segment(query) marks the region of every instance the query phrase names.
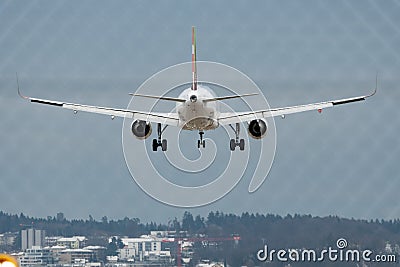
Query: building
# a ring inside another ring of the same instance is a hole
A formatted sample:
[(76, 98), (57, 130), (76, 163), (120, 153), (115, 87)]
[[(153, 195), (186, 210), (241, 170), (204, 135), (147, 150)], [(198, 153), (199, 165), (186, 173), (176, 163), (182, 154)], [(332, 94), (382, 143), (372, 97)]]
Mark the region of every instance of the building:
[(57, 245), (57, 241), (61, 238), (63, 237), (61, 236), (46, 236), (45, 239), (45, 246), (52, 247)]
[[(154, 236), (160, 238), (173, 238), (177, 236), (177, 232), (175, 231), (150, 231), (150, 236)], [(181, 231), (179, 234), (181, 234), (182, 237), (182, 233), (186, 235), (186, 231)]]
[(1, 234), (0, 235), (0, 247), (9, 246), (13, 246), (16, 239), (18, 233), (14, 233), (9, 232)]
[(164, 250), (162, 247), (162, 240), (164, 239), (156, 236), (148, 235), (143, 235), (138, 238), (123, 238), (120, 240), (124, 243), (124, 248), (118, 250), (118, 256), (120, 261), (169, 261), (171, 256), (169, 250)]
[(157, 263), (155, 262), (162, 263), (171, 263), (175, 260), (172, 259), (170, 251), (153, 251), (149, 252), (145, 252), (144, 256), (144, 260), (147, 261)]
[(55, 263), (58, 263), (59, 261), (60, 256), (61, 252), (62, 251), (66, 249), (68, 249), (64, 246), (52, 246), (51, 248), (50, 246), (50, 251), (54, 260)]
[(104, 262), (106, 258), (106, 252), (107, 248), (102, 246), (88, 246), (83, 248), (83, 249), (90, 250), (93, 252), (93, 261), (98, 262)]
[[(141, 237), (137, 238), (123, 238), (121, 239), (125, 246), (122, 250), (125, 250), (126, 255), (129, 255), (130, 258), (119, 258), (122, 260), (127, 260), (132, 259), (132, 255), (135, 260), (142, 261), (144, 260), (144, 256), (146, 252), (157, 251), (161, 251), (161, 242), (162, 240), (154, 236), (142, 235)], [(124, 253), (119, 253), (119, 256), (123, 256)], [(121, 250), (118, 251), (121, 252)]]
[(45, 245), (45, 231), (43, 230), (39, 230), (31, 228), (30, 229), (26, 229), (21, 231), (21, 249), (24, 251), (33, 248), (34, 246), (39, 247), (41, 247)]
[(62, 251), (60, 251), (59, 258), (59, 263), (62, 264), (84, 263), (92, 262), (94, 257), (94, 253), (92, 250), (84, 249), (66, 249)]
[(118, 249), (118, 259), (121, 261), (129, 261), (134, 260), (137, 254), (136, 248), (133, 242), (131, 242), (127, 244), (129, 245), (125, 245), (124, 248)]
[(196, 267), (223, 267), (226, 265), (222, 262), (212, 262), (208, 260), (202, 260), (201, 262), (196, 265)]
[(86, 241), (87, 241), (86, 237), (82, 236), (75, 236), (71, 237), (63, 237), (58, 239), (57, 242), (57, 246), (64, 246), (71, 249), (78, 249), (82, 248), (86, 246)]
[(45, 248), (42, 248), (38, 246), (33, 246), (32, 248), (26, 249), (26, 251), (23, 255), (23, 256), (19, 258), (19, 262), (21, 267), (29, 267), (33, 266), (37, 267), (46, 266), (49, 264), (53, 264), (54, 262), (52, 255), (49, 249)]

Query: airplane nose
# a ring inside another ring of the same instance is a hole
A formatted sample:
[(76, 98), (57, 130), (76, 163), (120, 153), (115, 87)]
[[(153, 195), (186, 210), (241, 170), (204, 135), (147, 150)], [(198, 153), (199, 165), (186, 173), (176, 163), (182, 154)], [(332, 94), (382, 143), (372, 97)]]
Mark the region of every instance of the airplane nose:
[(195, 95), (191, 95), (190, 97), (190, 101), (193, 103), (197, 101), (197, 96)]

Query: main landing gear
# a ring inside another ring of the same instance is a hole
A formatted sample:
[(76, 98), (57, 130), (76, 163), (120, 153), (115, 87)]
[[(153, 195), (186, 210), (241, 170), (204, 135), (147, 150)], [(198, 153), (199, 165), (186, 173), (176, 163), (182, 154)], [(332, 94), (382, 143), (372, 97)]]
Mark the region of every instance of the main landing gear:
[(233, 151), (234, 151), (237, 146), (239, 146), (240, 150), (243, 151), (245, 146), (244, 139), (239, 139), (240, 129), (240, 124), (238, 123), (236, 123), (236, 127), (234, 128), (231, 124), (230, 126), (233, 130), (235, 133), (235, 139), (231, 139), (230, 142), (230, 150)]
[(203, 133), (203, 131), (199, 131), (200, 139), (198, 141), (198, 147), (199, 149), (202, 145), (203, 148), (205, 148), (205, 140), (203, 140), (204, 131)]
[(159, 146), (161, 146), (162, 151), (166, 151), (167, 149), (167, 141), (166, 139), (162, 139), (162, 133), (166, 128), (168, 126), (164, 126), (163, 130), (162, 128), (161, 130), (161, 123), (158, 123), (157, 125), (157, 129), (158, 137), (157, 139), (153, 139), (152, 146), (153, 151), (157, 151)]

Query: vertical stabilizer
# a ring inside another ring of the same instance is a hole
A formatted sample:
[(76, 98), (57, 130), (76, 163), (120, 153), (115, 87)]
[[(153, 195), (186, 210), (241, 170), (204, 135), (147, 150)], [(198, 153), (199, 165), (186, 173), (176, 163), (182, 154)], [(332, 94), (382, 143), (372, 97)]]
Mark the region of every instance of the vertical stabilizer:
[(195, 28), (196, 27), (192, 26), (192, 85), (191, 89), (193, 90), (197, 90), (197, 74), (196, 57), (196, 43)]

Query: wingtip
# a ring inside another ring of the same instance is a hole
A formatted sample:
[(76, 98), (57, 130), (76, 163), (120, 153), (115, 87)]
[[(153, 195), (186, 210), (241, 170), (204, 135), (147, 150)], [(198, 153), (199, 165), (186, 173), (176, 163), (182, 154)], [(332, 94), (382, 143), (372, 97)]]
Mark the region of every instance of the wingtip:
[(377, 93), (378, 85), (378, 71), (376, 74), (375, 84), (375, 88), (373, 92), (369, 95), (369, 97), (373, 96)]
[(16, 71), (16, 77), (17, 87), (17, 91), (19, 96), (24, 99), (28, 99), (29, 98), (23, 95), (22, 94), (20, 90), (19, 83), (18, 74)]
[(364, 99), (374, 96), (377, 92), (378, 86), (378, 71), (376, 74), (375, 83), (375, 87), (371, 94), (365, 96)]
[(369, 96), (370, 97), (374, 96), (377, 92), (377, 86), (374, 90)]

